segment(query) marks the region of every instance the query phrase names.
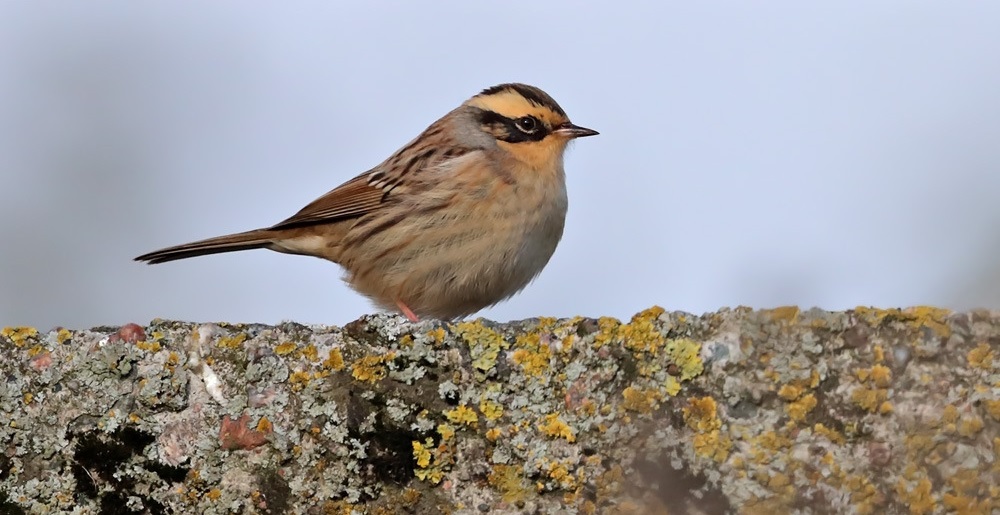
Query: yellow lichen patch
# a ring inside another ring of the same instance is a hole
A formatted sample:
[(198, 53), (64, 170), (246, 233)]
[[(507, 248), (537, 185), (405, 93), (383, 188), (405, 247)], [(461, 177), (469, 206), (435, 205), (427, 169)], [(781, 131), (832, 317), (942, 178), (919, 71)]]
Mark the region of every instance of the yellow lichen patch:
[(861, 386), (857, 388), (852, 392), (851, 397), (852, 401), (861, 408), (873, 413), (879, 410), (882, 403), (886, 401), (887, 393), (885, 389), (874, 389)]
[(219, 338), (216, 344), (218, 348), (223, 348), (234, 349), (240, 347), (247, 338), (247, 333), (240, 333), (234, 336), (226, 336)]
[(692, 445), (694, 450), (697, 455), (714, 460), (719, 463), (723, 462), (728, 458), (729, 452), (732, 447), (732, 442), (730, 438), (722, 433), (721, 430), (716, 429), (708, 432), (695, 434), (692, 440)]
[(416, 460), (418, 468), (415, 471), (415, 475), (418, 479), (429, 481), (433, 484), (440, 483), (444, 477), (445, 470), (450, 467), (454, 460), (454, 450), (448, 445), (443, 443), (437, 446), (434, 445), (433, 439), (427, 437), (423, 443), (416, 440), (412, 441), (413, 455)]
[(464, 425), (472, 427), (476, 427), (478, 423), (478, 416), (474, 410), (465, 405), (461, 405), (454, 409), (449, 410), (444, 413), (448, 420), (455, 424)]
[(345, 368), (345, 364), (343, 356), (339, 349), (330, 349), (328, 356), (322, 363), (322, 367), (336, 371), (339, 371)]
[(318, 359), (318, 351), (315, 345), (311, 344), (307, 344), (299, 350), (302, 357), (311, 362), (315, 363)]
[(779, 389), (778, 394), (779, 397), (786, 401), (793, 401), (799, 398), (803, 391), (802, 387), (792, 384), (785, 384)]
[(981, 369), (988, 370), (992, 369), (994, 361), (994, 354), (989, 346), (985, 343), (980, 343), (978, 346), (967, 353), (967, 360), (970, 366)]
[(888, 388), (892, 383), (892, 374), (891, 369), (883, 365), (874, 365), (870, 370), (870, 378), (874, 385), (879, 388)]
[(983, 404), (985, 408), (987, 413), (996, 421), (1000, 421), (1000, 399), (996, 400), (986, 400)]
[(679, 376), (681, 381), (687, 381), (701, 374), (705, 368), (701, 357), (702, 344), (690, 339), (682, 338), (667, 340), (665, 347), (666, 353), (672, 363), (679, 368), (680, 372)]
[(860, 407), (872, 413), (888, 414), (892, 411), (892, 407), (888, 400), (888, 388), (892, 383), (892, 370), (883, 365), (877, 364), (870, 368), (862, 368), (855, 370), (855, 375), (861, 384), (851, 392), (851, 400)]
[(499, 438), (503, 436), (503, 431), (498, 428), (492, 428), (486, 432), (485, 437), (491, 442), (496, 442)]
[(485, 418), (490, 421), (494, 421), (500, 418), (503, 414), (504, 410), (502, 405), (488, 398), (483, 398), (480, 402), (479, 406), (480, 412), (482, 412)]
[(455, 428), (448, 424), (439, 424), (436, 429), (438, 433), (441, 437), (443, 442), (450, 439), (455, 435)]
[(69, 340), (72, 336), (72, 333), (68, 330), (64, 328), (57, 330), (56, 339), (59, 344), (62, 344)]
[(751, 439), (752, 445), (750, 455), (757, 464), (768, 464), (781, 455), (782, 452), (790, 448), (792, 444), (791, 440), (786, 436), (775, 431), (769, 430)]
[(34, 357), (40, 354), (46, 350), (42, 345), (35, 345), (27, 351), (28, 358), (29, 357)]
[(957, 429), (957, 422), (959, 417), (959, 413), (956, 406), (950, 404), (945, 406), (940, 417), (939, 426), (943, 432), (950, 433), (954, 433)]
[(970, 437), (979, 433), (984, 427), (984, 420), (975, 414), (970, 414), (961, 418), (958, 424), (958, 432), (961, 436)]
[(297, 349), (297, 345), (293, 342), (285, 342), (276, 346), (274, 350), (276, 354), (282, 356), (290, 354)]
[(356, 380), (374, 383), (386, 377), (387, 373), (387, 369), (385, 363), (395, 358), (395, 353), (390, 353), (383, 356), (366, 356), (354, 361), (351, 366), (352, 368), (352, 375)]
[(942, 504), (951, 512), (965, 515), (994, 513), (993, 509), (997, 506), (992, 498), (980, 499), (965, 495), (956, 495), (949, 493), (945, 493), (942, 497)]
[(817, 400), (813, 394), (807, 394), (800, 399), (790, 403), (786, 407), (786, 412), (791, 419), (800, 422), (804, 420), (807, 414), (813, 410), (817, 404)]
[(820, 435), (826, 438), (831, 442), (839, 445), (845, 443), (845, 437), (839, 432), (834, 429), (828, 428), (823, 423), (818, 423), (813, 426), (814, 432), (818, 435)]
[(666, 340), (655, 324), (658, 319), (666, 310), (658, 306), (654, 306), (635, 315), (628, 324), (620, 326), (617, 332), (625, 347), (637, 354), (648, 354), (652, 356), (657, 355), (663, 347)]
[(256, 427), (256, 431), (263, 433), (270, 433), (273, 429), (273, 424), (266, 416), (262, 416), (258, 422)]
[(503, 501), (509, 503), (515, 503), (525, 500), (532, 491), (522, 472), (521, 467), (512, 465), (498, 464), (493, 466), (492, 470), (487, 479), (488, 484), (497, 489), (500, 494)]
[(715, 401), (709, 397), (698, 399), (692, 399), (687, 407), (682, 410), (685, 418), (685, 423), (697, 433), (691, 439), (693, 449), (696, 455), (721, 463), (727, 460), (733, 445), (732, 439), (721, 428), (721, 421), (716, 414), (716, 408)]
[(624, 389), (623, 394), (624, 401), (622, 407), (627, 410), (645, 414), (651, 413), (658, 405), (662, 397), (661, 393), (655, 389), (641, 389), (630, 386)]
[(573, 490), (576, 486), (576, 481), (566, 464), (554, 460), (547, 465), (548, 473), (549, 477), (559, 483), (561, 487), (567, 490)]
[(433, 341), (435, 346), (441, 345), (445, 340), (447, 333), (443, 327), (437, 327), (426, 333)]
[(897, 321), (907, 323), (915, 329), (928, 328), (935, 332), (939, 336), (947, 339), (951, 334), (951, 329), (944, 320), (951, 314), (951, 310), (927, 306), (918, 306), (901, 310), (896, 308), (892, 309), (880, 309), (865, 307), (857, 307), (854, 311), (855, 315), (873, 324), (880, 324), (885, 321)]
[(771, 320), (778, 322), (783, 322), (789, 324), (794, 324), (798, 322), (800, 310), (797, 306), (784, 306), (768, 310), (764, 310), (763, 313), (771, 318)]
[(475, 321), (473, 322), (460, 322), (451, 326), (451, 330), (465, 341), (469, 348), (473, 366), (477, 370), (482, 373), (487, 372), (494, 368), (501, 349), (509, 346), (501, 334), (485, 326), (481, 322)]
[(904, 502), (909, 509), (911, 514), (926, 514), (935, 512), (935, 502), (931, 482), (925, 477), (917, 481), (914, 486), (904, 479), (900, 478), (896, 486), (896, 492), (900, 500)]
[(519, 348), (512, 354), (512, 359), (516, 364), (520, 365), (526, 374), (535, 377), (541, 377), (544, 372), (548, 369), (552, 353), (549, 346), (541, 342), (540, 334), (530, 333), (518, 336), (515, 345)]
[(136, 341), (136, 347), (142, 350), (153, 352), (158, 352), (161, 348), (161, 343), (154, 341)]
[(622, 322), (612, 317), (602, 317), (598, 319), (598, 330), (595, 336), (594, 345), (596, 348), (600, 348), (613, 342), (617, 335), (617, 331)]
[(676, 396), (680, 392), (681, 388), (681, 383), (674, 376), (668, 375), (664, 382), (664, 392), (671, 397)]
[(28, 340), (37, 338), (38, 334), (37, 328), (29, 327), (14, 327), (8, 326), (0, 330), (0, 335), (9, 340), (17, 347), (23, 347)]
[(418, 468), (427, 468), (430, 464), (432, 456), (430, 450), (433, 446), (433, 440), (427, 437), (426, 441), (426, 445), (416, 440), (412, 441), (413, 455), (416, 460)]
[(575, 436), (569, 425), (560, 418), (557, 413), (546, 415), (544, 422), (539, 424), (539, 429), (545, 434), (551, 437), (558, 438), (563, 438), (571, 443), (575, 442)]

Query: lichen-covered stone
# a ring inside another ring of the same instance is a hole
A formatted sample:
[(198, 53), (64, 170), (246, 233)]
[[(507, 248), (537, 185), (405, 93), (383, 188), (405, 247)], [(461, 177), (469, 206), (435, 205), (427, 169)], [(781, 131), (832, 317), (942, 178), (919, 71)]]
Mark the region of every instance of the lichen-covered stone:
[(76, 331), (7, 327), (0, 334), (0, 513), (486, 513), (988, 513), (1000, 510), (1000, 314), (986, 311), (954, 314), (937, 308), (888, 309), (860, 308), (842, 313), (790, 307), (759, 311), (741, 308), (698, 316), (653, 307), (624, 323), (614, 319), (537, 319), (501, 324), (485, 321), (409, 323), (392, 315), (367, 316), (342, 328), (298, 325), (199, 325), (168, 321)]

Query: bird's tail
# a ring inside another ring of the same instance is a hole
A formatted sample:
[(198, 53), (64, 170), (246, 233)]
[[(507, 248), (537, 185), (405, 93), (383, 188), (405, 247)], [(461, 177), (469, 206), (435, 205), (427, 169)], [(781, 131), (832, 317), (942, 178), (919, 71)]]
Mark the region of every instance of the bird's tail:
[(263, 248), (268, 248), (272, 245), (274, 237), (273, 231), (266, 229), (259, 229), (250, 231), (222, 236), (165, 248), (136, 257), (135, 260), (151, 264), (155, 264), (205, 255)]

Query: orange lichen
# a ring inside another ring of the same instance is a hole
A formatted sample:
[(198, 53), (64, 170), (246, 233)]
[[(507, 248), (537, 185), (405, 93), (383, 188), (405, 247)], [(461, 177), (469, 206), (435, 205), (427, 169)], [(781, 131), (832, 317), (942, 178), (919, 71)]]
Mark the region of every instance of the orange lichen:
[(986, 400), (984, 404), (986, 411), (995, 421), (1000, 421), (1000, 399), (996, 400)]
[(297, 349), (297, 345), (293, 342), (286, 342), (276, 346), (274, 350), (276, 354), (282, 356), (290, 354)]
[(308, 344), (300, 349), (301, 356), (311, 362), (316, 362), (318, 359), (318, 351), (315, 345), (311, 344)]
[(901, 478), (897, 483), (896, 488), (896, 492), (899, 497), (909, 508), (911, 514), (922, 514), (934, 512), (935, 504), (931, 482), (925, 477), (917, 481), (915, 485), (909, 485), (907, 481)]
[(629, 386), (623, 392), (624, 401), (622, 407), (627, 410), (645, 414), (652, 412), (657, 406), (663, 395), (656, 389), (642, 389)]
[(217, 347), (222, 348), (234, 349), (240, 347), (247, 338), (247, 334), (243, 333), (240, 333), (232, 337), (226, 336), (219, 338), (216, 344)]
[(345, 368), (345, 364), (343, 356), (339, 349), (330, 349), (328, 356), (322, 363), (323, 368), (331, 369), (335, 371), (339, 371)]
[(682, 409), (683, 417), (687, 426), (697, 432), (692, 439), (692, 444), (696, 454), (720, 462), (725, 461), (732, 446), (732, 440), (726, 435), (721, 432), (721, 421), (717, 414), (717, 404), (713, 398), (706, 396), (706, 397), (690, 399), (688, 405)]
[(662, 307), (654, 306), (635, 315), (628, 324), (623, 325), (618, 328), (618, 336), (622, 339), (624, 346), (637, 354), (657, 355), (664, 345), (666, 339), (654, 324), (665, 311)]
[(798, 421), (800, 422), (804, 420), (806, 415), (814, 409), (817, 404), (817, 398), (812, 394), (807, 394), (800, 399), (790, 403), (786, 407), (786, 412), (792, 420)]
[(258, 422), (256, 427), (256, 431), (263, 433), (269, 433), (273, 431), (273, 425), (269, 419), (264, 415)]
[(763, 314), (769, 316), (773, 321), (786, 323), (790, 325), (798, 322), (800, 310), (797, 306), (785, 306), (767, 310), (763, 310)]
[(512, 360), (522, 368), (528, 376), (539, 377), (548, 369), (551, 356), (551, 352), (550, 347), (540, 341), (540, 335), (532, 333), (518, 336), (515, 345), (518, 349), (512, 354)]
[(387, 368), (385, 364), (395, 358), (395, 353), (390, 353), (383, 356), (366, 356), (357, 360), (352, 363), (352, 375), (356, 380), (374, 383), (385, 378), (387, 374)]
[(871, 369), (870, 377), (875, 386), (879, 388), (887, 388), (891, 386), (892, 378), (892, 373), (890, 369), (883, 365), (874, 365)]
[(897, 308), (891, 309), (880, 309), (865, 307), (858, 307), (853, 310), (856, 315), (872, 324), (880, 324), (884, 322), (901, 322), (909, 324), (915, 329), (928, 328), (941, 337), (946, 338), (951, 335), (951, 330), (944, 319), (951, 314), (951, 310), (927, 306), (917, 306), (902, 310)]
[(792, 384), (785, 384), (779, 389), (778, 394), (779, 397), (787, 401), (793, 401), (799, 398), (803, 391), (802, 387)]
[(688, 406), (682, 408), (683, 417), (687, 425), (694, 430), (700, 432), (705, 432), (721, 428), (721, 421), (717, 415), (717, 403), (712, 397), (706, 396), (705, 397), (689, 399)]
[(539, 424), (539, 429), (545, 434), (551, 437), (565, 438), (570, 443), (575, 442), (575, 436), (571, 428), (562, 420), (560, 418), (558, 414), (553, 413), (553, 414), (546, 415), (544, 422)]
[(29, 327), (14, 327), (8, 326), (0, 330), (0, 335), (8, 339), (17, 347), (23, 347), (27, 341), (37, 338), (38, 334), (37, 328)]
[(290, 374), (288, 381), (291, 386), (293, 391), (302, 391), (312, 378), (312, 374), (306, 371), (300, 371), (295, 371)]
[(985, 343), (980, 343), (977, 347), (971, 350), (967, 354), (967, 360), (970, 366), (981, 369), (986, 370), (992, 369), (994, 360), (994, 354), (990, 347)]

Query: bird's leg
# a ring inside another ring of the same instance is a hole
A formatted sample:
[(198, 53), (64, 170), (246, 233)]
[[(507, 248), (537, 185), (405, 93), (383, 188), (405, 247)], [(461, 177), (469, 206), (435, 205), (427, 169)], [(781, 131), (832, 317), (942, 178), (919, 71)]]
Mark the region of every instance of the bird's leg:
[(403, 315), (407, 317), (410, 322), (416, 323), (420, 321), (419, 317), (405, 304), (401, 300), (397, 300), (396, 303)]

